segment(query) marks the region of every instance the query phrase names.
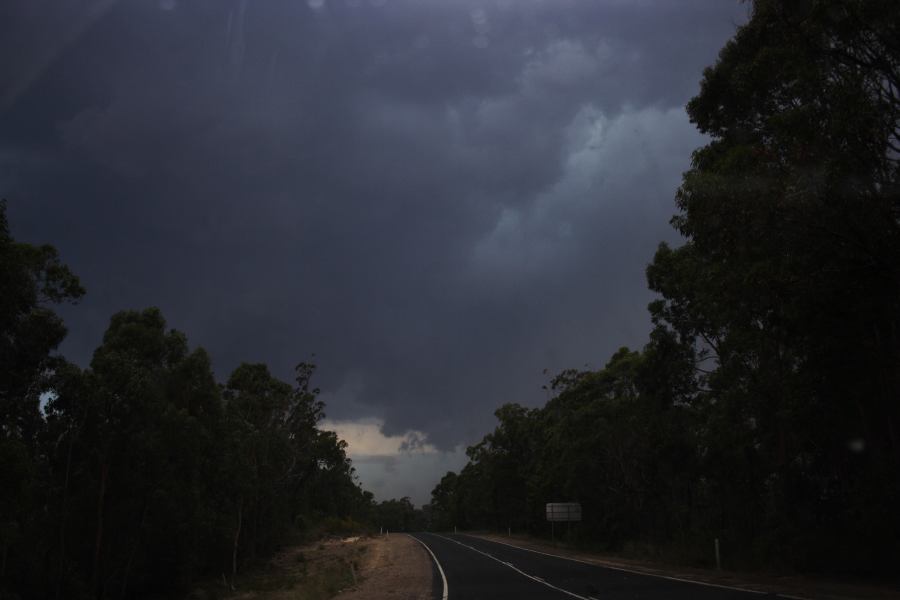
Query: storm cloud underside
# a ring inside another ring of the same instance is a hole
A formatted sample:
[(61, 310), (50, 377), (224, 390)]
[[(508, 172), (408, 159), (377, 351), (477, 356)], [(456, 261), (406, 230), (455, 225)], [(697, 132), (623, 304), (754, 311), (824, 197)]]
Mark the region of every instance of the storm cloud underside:
[(0, 195), (7, 197), (14, 236), (27, 241), (53, 243), (83, 280), (89, 294), (81, 304), (63, 311), (71, 332), (61, 352), (84, 366), (114, 311), (159, 305), (170, 324), (210, 351), (220, 379), (242, 361), (266, 361), (279, 376), (290, 380), (294, 364), (314, 354), (330, 420), (378, 425), (387, 438), (418, 432), (427, 437), (428, 453), (398, 449), (394, 457), (356, 455), (359, 463), (380, 464), (379, 497), (410, 493), (420, 503), (442, 473), (463, 460), (460, 449), (493, 428), (492, 411), (507, 401), (536, 406), (548, 398), (541, 387), (560, 368), (602, 365), (619, 345), (642, 346), (649, 328), (644, 270), (660, 240), (678, 241), (668, 224), (679, 179), (701, 139), (683, 113), (705, 67), (746, 16), (746, 5), (723, 1), (503, 0), (339, 0), (70, 2), (64, 11), (43, 0), (8, 7), (0, 30)]

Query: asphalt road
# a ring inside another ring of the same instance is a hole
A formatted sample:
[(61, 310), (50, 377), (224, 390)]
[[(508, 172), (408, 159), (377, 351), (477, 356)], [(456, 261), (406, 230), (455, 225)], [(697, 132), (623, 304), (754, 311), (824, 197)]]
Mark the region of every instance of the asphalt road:
[[(773, 595), (662, 578), (607, 568), (543, 554), (460, 534), (417, 533), (413, 535), (430, 550), (440, 567), (440, 573), (445, 579), (449, 600), (569, 600), (575, 598), (590, 600), (750, 600)], [(442, 581), (436, 587), (438, 599), (442, 594)]]

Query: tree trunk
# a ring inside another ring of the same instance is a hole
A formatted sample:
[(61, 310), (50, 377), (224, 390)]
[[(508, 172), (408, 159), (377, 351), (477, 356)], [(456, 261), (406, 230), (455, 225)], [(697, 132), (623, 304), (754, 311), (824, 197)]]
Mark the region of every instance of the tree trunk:
[(237, 556), (242, 523), (243, 501), (244, 503), (243, 496), (239, 499), (238, 510), (238, 519), (233, 542), (232, 563), (232, 570), (231, 587), (233, 591), (235, 588), (234, 584), (237, 568)]
[(259, 541), (259, 524), (261, 509), (260, 494), (258, 488), (254, 495), (255, 496), (251, 505), (252, 526), (247, 542), (248, 559), (252, 561), (257, 557), (257, 545)]
[(97, 521), (93, 559), (91, 583), (91, 590), (99, 597), (100, 559), (102, 546), (103, 526), (103, 518), (106, 486), (109, 472), (109, 465), (105, 458), (101, 466), (101, 474), (98, 493), (97, 508)]
[(68, 490), (69, 486), (74, 439), (70, 434), (68, 448), (61, 510), (59, 534), (59, 555), (58, 574), (55, 593), (55, 598), (58, 600), (60, 597), (62, 580), (64, 576), (65, 562), (66, 554), (65, 533), (67, 518), (67, 510)]
[(126, 597), (126, 593), (130, 574), (136, 552), (139, 546), (142, 532), (145, 525), (149, 503), (149, 499), (145, 499), (145, 500), (138, 529), (133, 543), (125, 569), (120, 597), (124, 600)]
[(4, 544), (2, 554), (2, 562), (0, 562), (0, 580), (5, 579), (6, 573), (6, 568), (9, 546), (9, 544)]

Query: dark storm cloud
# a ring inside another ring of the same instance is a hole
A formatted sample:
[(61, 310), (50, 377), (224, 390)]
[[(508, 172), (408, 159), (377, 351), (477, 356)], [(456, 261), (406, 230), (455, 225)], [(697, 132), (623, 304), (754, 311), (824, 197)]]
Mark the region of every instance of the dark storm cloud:
[(241, 360), (266, 361), (286, 379), (295, 363), (315, 351), (332, 418), (381, 417), (387, 433), (419, 430), (443, 448), (472, 441), (492, 426), (488, 416), (501, 402), (541, 403), (542, 370), (601, 363), (621, 344), (642, 345), (648, 328), (643, 270), (659, 240), (670, 238), (671, 197), (691, 152), (700, 142), (681, 109), (746, 9), (731, 1), (651, 2), (548, 0), (284, 0), (83, 2), (62, 20), (47, 1), (4, 8), (2, 78), (0, 124), (0, 192), (9, 198), (13, 231), (19, 238), (56, 244), (90, 291), (82, 305), (65, 312), (71, 331), (63, 352), (85, 364), (113, 310), (158, 304), (172, 325), (211, 351), (221, 378)]

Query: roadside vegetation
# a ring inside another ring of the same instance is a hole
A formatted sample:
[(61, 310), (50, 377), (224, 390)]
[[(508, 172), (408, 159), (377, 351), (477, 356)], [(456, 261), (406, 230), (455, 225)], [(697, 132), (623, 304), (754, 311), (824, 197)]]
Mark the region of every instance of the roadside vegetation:
[(550, 536), (543, 505), (552, 501), (580, 501), (585, 519), (567, 533), (578, 544), (701, 565), (714, 564), (713, 539), (720, 539), (724, 566), (895, 575), (900, 559), (900, 205), (900, 3), (891, 1), (755, 0), (750, 20), (722, 50), (716, 64), (705, 71), (699, 93), (688, 105), (689, 116), (710, 142), (696, 151), (676, 197), (678, 212), (671, 222), (685, 241), (676, 248), (662, 243), (647, 270), (648, 285), (659, 297), (648, 306), (654, 329), (642, 350), (619, 349), (599, 370), (567, 370), (548, 384), (554, 397), (539, 409), (510, 404), (497, 410), (498, 427), (468, 450), (469, 463), (458, 473), (448, 473), (433, 490), (431, 508), (435, 528), (485, 528)]
[(286, 546), (263, 564), (256, 565), (239, 574), (232, 588), (213, 578), (198, 583), (187, 597), (191, 600), (328, 600), (343, 591), (352, 588), (359, 582), (361, 565), (366, 558), (368, 547), (363, 543), (357, 543), (358, 538), (354, 537), (346, 540), (335, 538), (302, 544)]
[(60, 260), (55, 248), (15, 242), (6, 220), (6, 203), (0, 203), (0, 424), (0, 595), (5, 598), (126, 598), (187, 592), (195, 581), (212, 578), (233, 589), (247, 566), (262, 565), (285, 544), (328, 534), (372, 529), (379, 507), (356, 480), (342, 440), (317, 426), (325, 411), (311, 380), (316, 366), (305, 361), (297, 365), (293, 385), (275, 378), (264, 364), (241, 364), (222, 385), (216, 382), (207, 351), (189, 346), (186, 334), (169, 328), (158, 308), (115, 313), (89, 366), (83, 370), (54, 352), (67, 330), (52, 305), (76, 301), (85, 293), (77, 278)]
[(325, 409), (312, 382), (315, 364), (299, 361), (292, 382), (281, 381), (262, 363), (242, 363), (222, 382), (216, 381), (208, 352), (190, 344), (186, 334), (169, 328), (158, 308), (113, 314), (100, 345), (83, 369), (55, 352), (67, 331), (55, 307), (79, 300), (86, 292), (53, 247), (16, 242), (0, 202), (0, 598), (105, 598), (178, 597), (211, 580), (229, 595), (246, 582), (264, 586), (270, 560), (327, 532), (348, 536), (360, 531), (481, 528), (549, 535), (543, 507), (549, 501), (578, 501), (585, 520), (565, 533), (575, 544), (701, 565), (713, 564), (713, 539), (720, 540), (724, 567), (758, 567), (895, 576), (900, 557), (900, 122), (900, 4), (894, 0), (754, 0), (751, 17), (707, 71), (687, 112), (710, 143), (697, 150), (676, 196), (678, 212), (671, 221), (685, 242), (676, 248), (662, 243), (647, 270), (648, 286), (659, 296), (649, 307), (653, 328), (643, 349), (620, 349), (598, 370), (565, 370), (548, 382), (553, 397), (540, 409), (508, 404), (497, 410), (498, 427), (468, 450), (469, 464), (440, 480), (426, 509), (417, 511), (407, 498), (378, 503), (357, 482), (342, 440), (318, 427)]
[[(190, 346), (186, 334), (169, 328), (158, 308), (115, 313), (87, 369), (80, 368), (55, 352), (67, 332), (53, 305), (77, 302), (86, 291), (51, 245), (36, 246), (14, 240), (7, 221), (5, 200), (0, 205), (0, 443), (0, 598), (100, 598), (179, 597), (198, 588), (210, 597), (234, 597), (243, 590), (287, 587), (304, 582), (303, 598), (324, 598), (347, 585), (349, 559), (316, 553), (318, 541), (388, 530), (409, 531), (424, 528), (423, 512), (414, 508), (408, 498), (378, 502), (357, 481), (343, 440), (318, 426), (326, 409), (311, 382), (316, 366), (309, 362), (298, 363), (292, 385), (273, 376), (266, 364), (241, 363), (222, 384), (216, 381), (208, 352)], [(288, 554), (305, 559), (288, 569), (281, 557)]]

